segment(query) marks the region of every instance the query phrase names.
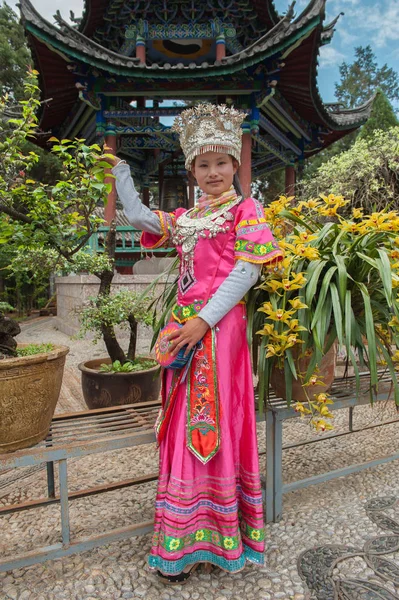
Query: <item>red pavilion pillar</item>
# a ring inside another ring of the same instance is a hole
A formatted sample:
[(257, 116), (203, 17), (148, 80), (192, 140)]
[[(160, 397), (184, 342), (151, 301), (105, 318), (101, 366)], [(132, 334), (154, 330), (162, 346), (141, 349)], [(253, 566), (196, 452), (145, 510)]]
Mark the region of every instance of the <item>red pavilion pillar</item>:
[(150, 193), (149, 184), (150, 183), (146, 182), (143, 184), (142, 193), (142, 201), (145, 206), (149, 208), (150, 204)]
[(285, 169), (285, 192), (286, 196), (291, 196), (295, 195), (296, 175), (295, 167), (292, 165), (287, 165)]
[[(112, 188), (108, 195), (107, 205), (105, 207), (104, 214), (104, 218), (108, 227), (116, 216), (116, 205), (117, 195), (115, 183), (115, 179), (111, 177), (105, 179), (106, 184), (111, 182)], [(107, 153), (116, 155), (117, 143), (117, 137), (115, 133), (109, 131), (109, 128), (105, 137), (105, 143), (110, 149)]]
[(145, 41), (143, 37), (139, 35), (137, 35), (136, 40), (136, 57), (139, 58), (141, 64), (146, 64), (146, 50)]
[(163, 190), (164, 172), (164, 166), (163, 164), (159, 164), (158, 171), (158, 183), (159, 203), (159, 208), (161, 211), (162, 207), (162, 194)]
[(250, 129), (248, 123), (248, 128), (245, 126), (242, 137), (241, 164), (239, 168), (239, 177), (242, 189), (244, 194), (244, 198), (251, 197), (251, 183), (252, 179), (251, 166), (251, 154), (252, 142)]
[(216, 60), (219, 61), (226, 56), (226, 49), (225, 36), (223, 32), (217, 36), (216, 41)]

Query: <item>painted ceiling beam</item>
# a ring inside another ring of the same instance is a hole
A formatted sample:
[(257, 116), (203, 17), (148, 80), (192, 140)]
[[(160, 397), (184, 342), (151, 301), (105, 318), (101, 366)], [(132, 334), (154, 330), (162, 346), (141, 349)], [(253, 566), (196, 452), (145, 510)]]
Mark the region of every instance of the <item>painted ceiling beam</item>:
[(283, 152), (282, 152), (267, 140), (258, 134), (252, 134), (251, 138), (259, 144), (264, 147), (286, 164), (290, 164), (292, 162), (290, 157)]
[(270, 105), (274, 107), (298, 133), (300, 137), (302, 137), (309, 142), (312, 140), (311, 136), (293, 119), (275, 98), (270, 99)]
[(291, 150), (298, 156), (302, 155), (301, 149), (297, 146), (286, 136), (270, 121), (262, 114), (259, 117), (259, 125), (266, 131), (274, 138), (287, 148)]

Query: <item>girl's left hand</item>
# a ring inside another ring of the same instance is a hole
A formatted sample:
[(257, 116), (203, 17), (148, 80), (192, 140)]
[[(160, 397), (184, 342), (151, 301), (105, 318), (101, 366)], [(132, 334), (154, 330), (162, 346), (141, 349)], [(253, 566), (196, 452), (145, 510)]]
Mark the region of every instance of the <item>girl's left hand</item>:
[(183, 327), (168, 336), (170, 342), (171, 340), (170, 351), (172, 356), (176, 356), (183, 346), (188, 345), (184, 356), (187, 356), (192, 348), (202, 339), (209, 328), (209, 326), (201, 317), (197, 317), (186, 322)]

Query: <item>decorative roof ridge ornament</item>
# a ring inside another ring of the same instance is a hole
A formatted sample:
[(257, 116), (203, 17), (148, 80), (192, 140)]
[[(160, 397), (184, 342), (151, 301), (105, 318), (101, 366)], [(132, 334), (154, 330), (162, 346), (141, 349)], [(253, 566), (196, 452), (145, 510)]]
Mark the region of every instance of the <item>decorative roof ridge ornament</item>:
[(295, 4), (295, 0), (294, 0), (288, 9), (286, 14), (280, 19), (276, 25), (275, 25), (262, 36), (257, 40), (245, 49), (222, 60), (222, 62), (229, 60), (233, 57), (238, 56), (242, 54), (248, 54), (252, 50), (261, 46), (270, 39), (281, 31), (281, 32), (285, 32), (288, 28), (294, 15), (293, 8)]
[(208, 151), (220, 152), (231, 154), (240, 164), (242, 137), (241, 125), (247, 115), (243, 112), (228, 107), (224, 104), (216, 105), (209, 103), (201, 103), (182, 112), (175, 120), (171, 130), (179, 133), (181, 146), (185, 157), (185, 166), (188, 171), (194, 158)]
[(328, 25), (324, 26), (322, 31), (321, 34), (321, 38), (323, 45), (330, 43), (332, 39), (335, 32), (335, 27), (338, 21), (341, 16), (344, 16), (345, 12), (340, 12)]
[(298, 24), (303, 20), (305, 16), (309, 18), (313, 18), (315, 16), (319, 16), (322, 12), (324, 20), (325, 11), (325, 7), (328, 0), (311, 0), (309, 3), (299, 15), (294, 22), (294, 24)]

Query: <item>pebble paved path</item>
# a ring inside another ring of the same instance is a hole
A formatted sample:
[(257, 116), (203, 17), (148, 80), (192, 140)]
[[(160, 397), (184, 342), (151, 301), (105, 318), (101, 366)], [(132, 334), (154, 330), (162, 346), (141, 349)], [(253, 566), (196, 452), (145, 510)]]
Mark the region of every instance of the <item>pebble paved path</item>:
[[(268, 543), (264, 567), (249, 566), (242, 572), (231, 576), (219, 571), (195, 574), (186, 585), (169, 587), (162, 584), (146, 567), (146, 557), (150, 543), (150, 535), (115, 543), (74, 556), (0, 574), (0, 600), (91, 600), (129, 598), (151, 600), (311, 600), (308, 591), (298, 574), (296, 561), (301, 552), (314, 546), (325, 544), (350, 544), (362, 547), (367, 540), (382, 532), (366, 515), (365, 504), (368, 499), (382, 496), (399, 495), (399, 461), (354, 475), (287, 494), (284, 499), (284, 515), (282, 521), (267, 526)], [(284, 481), (319, 473), (331, 466), (336, 467), (399, 451), (399, 424), (385, 427), (284, 452)], [(152, 518), (155, 483), (149, 483), (135, 489), (131, 488), (74, 501), (71, 505), (72, 536), (91, 535), (112, 527), (119, 527)], [(157, 453), (153, 444), (72, 461), (70, 465), (70, 488), (75, 489), (131, 477), (133, 472), (138, 475), (153, 472), (157, 467)], [(4, 556), (59, 541), (59, 508), (52, 506), (1, 517), (0, 555)], [(86, 341), (72, 341), (54, 329), (50, 318), (39, 322), (24, 325), (20, 341), (52, 341), (71, 346), (59, 411), (85, 409), (78, 385), (77, 364), (87, 356), (103, 355), (102, 349)], [(14, 473), (0, 474), (0, 504), (38, 497), (44, 490), (45, 474), (43, 469), (23, 470), (17, 479)], [(367, 406), (355, 411), (356, 427), (379, 420), (396, 418), (397, 414), (392, 402), (372, 408)], [(297, 419), (284, 425), (285, 440), (291, 442), (311, 436), (306, 424)], [(348, 575), (370, 576), (361, 560), (345, 566)], [(344, 430), (348, 415), (339, 410), (336, 417), (336, 431)], [(259, 448), (264, 451), (264, 427), (259, 425)]]

